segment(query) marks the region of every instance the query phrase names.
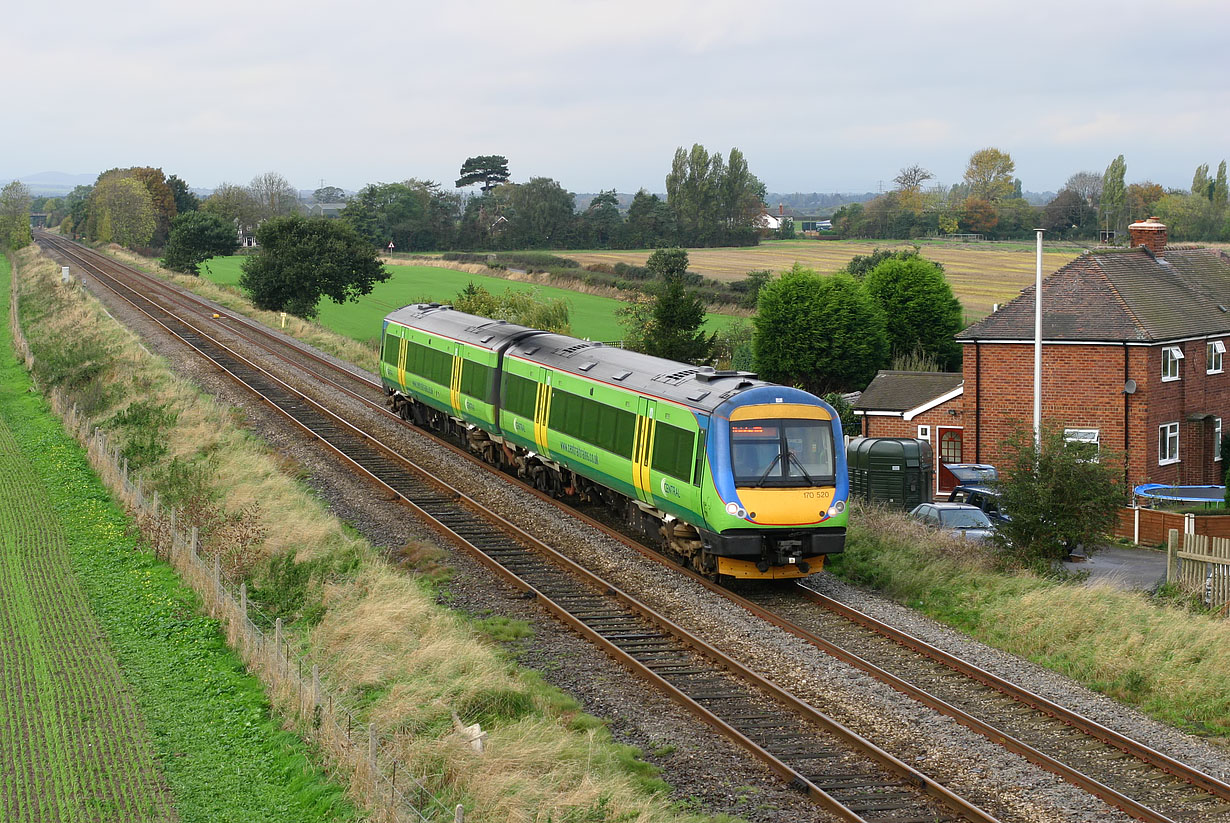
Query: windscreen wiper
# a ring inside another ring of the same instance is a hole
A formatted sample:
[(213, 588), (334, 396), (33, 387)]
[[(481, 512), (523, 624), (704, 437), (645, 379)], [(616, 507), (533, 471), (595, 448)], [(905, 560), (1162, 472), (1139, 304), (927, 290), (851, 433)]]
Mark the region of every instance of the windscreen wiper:
[(756, 484), (757, 488), (763, 486), (764, 482), (767, 478), (769, 474), (781, 459), (781, 453), (779, 452)]

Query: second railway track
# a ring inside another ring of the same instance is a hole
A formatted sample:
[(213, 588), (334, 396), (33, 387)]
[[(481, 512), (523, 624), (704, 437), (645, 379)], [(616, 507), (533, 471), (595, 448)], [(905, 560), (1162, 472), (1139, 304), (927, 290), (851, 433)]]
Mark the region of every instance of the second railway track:
[[(1230, 786), (1009, 684), (992, 683), (961, 661), (906, 648), (911, 640), (882, 628), (869, 629), (869, 619), (847, 613), (831, 602), (818, 609), (814, 594), (761, 593), (741, 604), (818, 647), (876, 676), (903, 692), (1052, 771), (1137, 818), (1150, 821), (1212, 821), (1230, 818)], [(658, 614), (633, 619), (622, 593), (602, 581), (590, 579), (583, 594), (573, 583), (559, 584), (559, 559), (545, 572), (510, 546), (489, 535), (497, 549), (485, 560), (549, 605), (549, 609), (629, 665), (641, 665), (635, 658), (649, 656), (648, 678), (687, 704), (694, 713), (720, 728), (722, 712), (743, 721), (744, 730), (731, 723), (732, 736), (764, 759), (774, 751), (796, 757), (794, 767), (784, 755), (773, 768), (827, 805), (843, 794), (867, 795), (866, 802), (893, 805), (884, 819), (914, 819), (897, 812), (912, 806), (895, 795), (920, 778), (870, 778), (819, 771), (799, 761), (833, 760), (809, 755), (828, 746), (813, 737), (810, 750), (779, 721), (781, 709), (765, 710), (764, 698), (726, 692), (731, 675), (698, 667), (695, 659), (722, 660), (721, 653), (696, 638), (669, 640)], [(109, 259), (42, 236), (80, 264), (100, 265), (117, 278), (139, 277), (148, 290), (202, 320), (221, 320), (226, 334), (236, 335), (277, 357), (311, 368), (319, 380), (379, 409), (380, 387), (364, 375), (304, 350), (288, 339), (242, 317), (213, 318), (218, 308), (146, 275), (138, 275)], [(420, 499), (426, 509), (461, 497), (461, 492), (408, 488), (404, 479), (389, 476), (397, 456), (341, 420), (320, 424), (316, 434), (327, 442), (352, 442), (337, 451), (368, 451), (365, 470), (408, 499)], [(296, 390), (274, 379), (289, 396), (283, 402), (307, 416), (325, 413)], [(437, 518), (455, 540), (490, 527), (462, 522), (453, 530), (447, 513)], [(561, 600), (579, 605), (581, 616), (550, 597), (551, 587), (563, 585)], [(720, 713), (689, 696), (689, 691), (723, 708)], [(795, 717), (808, 710), (795, 706), (787, 710)], [(198, 329), (187, 334), (206, 346)], [(981, 814), (971, 807), (963, 810), (966, 817)], [(618, 629), (603, 638), (603, 625)], [(577, 566), (567, 574), (590, 575)], [(729, 660), (718, 667), (743, 668)], [(759, 677), (746, 671), (743, 682)], [(615, 596), (614, 605), (601, 598)]]

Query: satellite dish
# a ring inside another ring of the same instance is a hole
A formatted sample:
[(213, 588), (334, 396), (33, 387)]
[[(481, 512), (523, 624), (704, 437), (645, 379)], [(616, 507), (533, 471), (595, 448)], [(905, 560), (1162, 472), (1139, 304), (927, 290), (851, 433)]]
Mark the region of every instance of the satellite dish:
[(1130, 395), (1135, 393), (1137, 389), (1136, 381), (1131, 379), (1127, 379), (1124, 384), (1123, 393)]

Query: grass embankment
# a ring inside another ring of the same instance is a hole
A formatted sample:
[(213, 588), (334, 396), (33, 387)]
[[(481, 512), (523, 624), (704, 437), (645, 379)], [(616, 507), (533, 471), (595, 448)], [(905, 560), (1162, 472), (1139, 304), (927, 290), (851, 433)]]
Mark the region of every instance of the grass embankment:
[[(450, 302), (471, 282), (486, 289), (493, 294), (501, 294), (508, 290), (535, 292), (545, 300), (565, 299), (570, 307), (570, 322), (574, 336), (603, 341), (618, 341), (625, 335), (614, 312), (625, 304), (618, 299), (559, 287), (542, 285), (507, 278), (437, 266), (393, 264), (385, 266), (391, 275), (389, 280), (376, 286), (371, 294), (360, 298), (358, 302), (339, 305), (326, 298), (321, 301), (318, 321), (324, 327), (358, 341), (369, 342), (378, 338), (384, 317), (393, 310), (412, 303), (425, 301)], [(221, 285), (233, 286), (238, 283), (244, 255), (212, 258), (202, 270), (203, 278)], [(704, 328), (711, 331), (729, 324), (734, 318), (728, 315), (709, 314)]]
[(1230, 621), (1191, 609), (1181, 600), (1155, 599), (1146, 594), (1048, 579), (1024, 572), (997, 572), (988, 549), (960, 541), (936, 541), (934, 535), (899, 515), (862, 512), (851, 529), (846, 551), (826, 567), (849, 581), (881, 590), (891, 597), (994, 646), (1039, 663), (1166, 722), (1225, 742), (1230, 736)]
[[(389, 747), (414, 774), (425, 775), (445, 805), (462, 801), (473, 820), (563, 820), (694, 821), (706, 819), (675, 811), (654, 771), (628, 748), (614, 744), (603, 723), (582, 713), (575, 701), (511, 665), (480, 623), (436, 606), (432, 581), (389, 566), (374, 549), (348, 532), (298, 480), (307, 471), (239, 429), (236, 416), (173, 375), (79, 291), (58, 285), (58, 268), (32, 251), (22, 252), (23, 315), (43, 380), (71, 394), (87, 417), (113, 434), (147, 489), (158, 488), (165, 502), (185, 508), (184, 520), (203, 521), (203, 553), (220, 555), (230, 578), (247, 576), (254, 601), (266, 614), (281, 616), (360, 717), (394, 736)], [(454, 734), (452, 712), (465, 724), (481, 722), (489, 737), (487, 754), (478, 757)], [(235, 305), (238, 299), (194, 278), (193, 285)], [(320, 327), (294, 323), (287, 331), (310, 333), (323, 343)], [(401, 554), (429, 558), (431, 550), (411, 544)], [(333, 350), (368, 352), (349, 341)]]
[[(17, 821), (49, 820), (322, 821), (353, 819), (353, 809), (340, 789), (309, 764), (305, 744), (273, 721), (260, 683), (227, 648), (215, 622), (199, 614), (198, 601), (167, 566), (141, 550), (131, 533), (131, 524), (89, 466), (82, 451), (30, 387), (29, 377), (13, 357), (8, 322), (0, 326), (0, 534), (0, 683), (0, 761), (0, 818)], [(0, 256), (0, 316), (8, 318), (9, 266)]]

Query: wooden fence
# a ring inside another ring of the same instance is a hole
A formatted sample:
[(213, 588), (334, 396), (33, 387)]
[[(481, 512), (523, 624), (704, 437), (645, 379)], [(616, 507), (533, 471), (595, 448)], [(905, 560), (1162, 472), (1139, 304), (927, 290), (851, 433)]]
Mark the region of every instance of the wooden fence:
[[(63, 419), (67, 430), (85, 446), (91, 465), (132, 516), (155, 552), (173, 565), (182, 580), (199, 595), (207, 612), (222, 623), (229, 645), (238, 653), (249, 671), (261, 678), (274, 709), (293, 722), (300, 735), (312, 740), (349, 782), (351, 796), (369, 811), (370, 819), (382, 823), (428, 823), (446, 820), (464, 823), (464, 806), (448, 807), (424, 785), (428, 776), (417, 776), (387, 752), (377, 726), (360, 723), (327, 686), (319, 666), (310, 661), (283, 630), (281, 617), (270, 622), (248, 602), (246, 583), (235, 589), (224, 581), (217, 556), (209, 562), (201, 556), (198, 527), (178, 521), (177, 512), (161, 507), (157, 494), (146, 494), (141, 481), (130, 478), (126, 461), (99, 428), (92, 429), (60, 390), (54, 388), (47, 394), (53, 410)], [(10, 321), (16, 354), (30, 371), (35, 361), (19, 323), (17, 308), (17, 274), (15, 262), (12, 267)]]
[(1167, 546), (1168, 551), (1167, 582), (1175, 584), (1185, 592), (1201, 595), (1206, 605), (1224, 615), (1230, 614), (1230, 539), (1182, 533), (1177, 530), (1171, 530), (1168, 535)]
[(1113, 533), (1115, 537), (1126, 539), (1138, 544), (1159, 546), (1167, 544), (1167, 536), (1172, 529), (1183, 533), (1230, 539), (1230, 515), (1214, 515), (1186, 514), (1155, 509), (1126, 507), (1119, 510)]

